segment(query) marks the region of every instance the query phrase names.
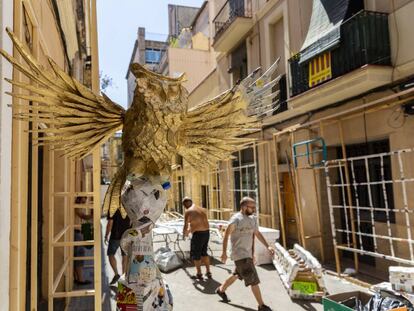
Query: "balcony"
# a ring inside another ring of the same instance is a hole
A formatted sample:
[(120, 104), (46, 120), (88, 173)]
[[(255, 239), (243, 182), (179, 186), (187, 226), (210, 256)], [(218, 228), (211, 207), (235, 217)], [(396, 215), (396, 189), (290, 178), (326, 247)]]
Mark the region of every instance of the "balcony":
[[(313, 68), (315, 59), (306, 62), (300, 63), (300, 54), (296, 55), (289, 60), (292, 81), (291, 90), (292, 99), (290, 104), (293, 108), (296, 96), (308, 91), (312, 92), (312, 88), (318, 87), (319, 98), (321, 98), (324, 89), (332, 89), (332, 84), (329, 88), (327, 84), (334, 83), (333, 79), (340, 78), (343, 85), (342, 87), (347, 86), (347, 92), (351, 97), (353, 92), (357, 92), (361, 93), (371, 88), (383, 85), (389, 80), (383, 77), (388, 77), (391, 67), (380, 67), (383, 66), (391, 66), (390, 47), (390, 40), (388, 26), (388, 15), (384, 13), (380, 13), (367, 11), (361, 11), (340, 25), (340, 41), (338, 46), (330, 51), (321, 55), (326, 58), (326, 63), (329, 68), (329, 74), (325, 78), (314, 83), (310, 77), (313, 72)], [(352, 74), (360, 77), (356, 81), (359, 83), (355, 89), (352, 89), (353, 85), (341, 77), (359, 68), (361, 68), (358, 73)]]
[(213, 47), (216, 51), (228, 53), (228, 52), (239, 43), (251, 29), (253, 25), (252, 17), (251, 0), (228, 0), (221, 9), (213, 21), (215, 28)]

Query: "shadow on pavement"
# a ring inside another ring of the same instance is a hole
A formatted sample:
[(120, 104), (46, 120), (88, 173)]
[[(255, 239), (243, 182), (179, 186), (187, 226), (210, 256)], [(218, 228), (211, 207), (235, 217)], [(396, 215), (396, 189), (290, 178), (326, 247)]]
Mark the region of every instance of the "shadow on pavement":
[(273, 264), (264, 264), (256, 267), (259, 267), (265, 270), (270, 271), (276, 271), (276, 269)]
[[(315, 311), (317, 310), (311, 303), (311, 301), (304, 300), (290, 300), (294, 303), (300, 306), (305, 310), (310, 311)], [(313, 302), (312, 300), (313, 303), (317, 303), (315, 302)]]
[(230, 303), (224, 303), (223, 301), (223, 304), (231, 305), (232, 306), (239, 309), (246, 311), (257, 311), (257, 309), (253, 309), (248, 307), (243, 306), (229, 302)]
[[(195, 289), (205, 294), (209, 294), (210, 295), (215, 294), (215, 290), (222, 284), (213, 279), (195, 280), (194, 279), (193, 285)], [(219, 298), (218, 295), (217, 298)]]

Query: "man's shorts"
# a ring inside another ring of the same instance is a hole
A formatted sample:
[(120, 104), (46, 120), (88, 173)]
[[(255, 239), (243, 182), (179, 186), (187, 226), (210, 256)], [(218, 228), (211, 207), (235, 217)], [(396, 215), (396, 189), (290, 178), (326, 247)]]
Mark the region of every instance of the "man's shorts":
[(235, 270), (232, 275), (237, 275), (240, 280), (244, 280), (245, 284), (245, 286), (257, 285), (260, 283), (254, 263), (252, 258), (246, 258), (239, 260), (235, 261)]
[[(116, 255), (115, 254), (119, 247), (120, 249), (120, 240), (118, 240), (110, 239), (108, 243), (107, 255), (110, 256)], [(126, 256), (126, 253), (121, 249), (122, 256)]]
[(207, 252), (209, 239), (210, 235), (210, 230), (205, 230), (207, 231), (197, 231), (192, 234), (191, 242), (190, 255), (193, 260), (200, 260), (202, 256), (203, 257), (208, 256)]

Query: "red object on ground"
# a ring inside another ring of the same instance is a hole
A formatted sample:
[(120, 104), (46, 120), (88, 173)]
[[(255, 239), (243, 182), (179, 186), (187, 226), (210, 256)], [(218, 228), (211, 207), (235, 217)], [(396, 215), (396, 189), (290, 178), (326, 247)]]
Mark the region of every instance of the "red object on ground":
[(117, 303), (117, 307), (119, 311), (137, 311), (137, 301), (134, 292), (129, 288), (120, 283), (118, 283), (118, 292), (116, 298)]

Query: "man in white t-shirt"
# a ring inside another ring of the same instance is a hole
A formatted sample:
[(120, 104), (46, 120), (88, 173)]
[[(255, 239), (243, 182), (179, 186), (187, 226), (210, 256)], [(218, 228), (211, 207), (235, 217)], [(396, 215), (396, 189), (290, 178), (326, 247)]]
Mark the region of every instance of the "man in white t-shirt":
[(228, 278), (216, 289), (216, 293), (221, 297), (224, 302), (230, 302), (225, 292), (228, 287), (234, 283), (237, 279), (244, 280), (246, 286), (250, 286), (257, 302), (259, 311), (271, 311), (271, 308), (264, 304), (259, 285), (260, 281), (257, 274), (253, 259), (254, 253), (254, 237), (256, 236), (261, 243), (265, 246), (272, 255), (274, 255), (274, 250), (267, 242), (259, 230), (257, 218), (254, 215), (256, 208), (255, 200), (249, 197), (244, 197), (240, 203), (240, 211), (231, 217), (229, 224), (225, 232), (223, 243), (223, 251), (221, 257), (223, 263), (227, 262), (227, 247), (229, 235), (231, 237), (231, 245), (232, 247), (231, 258), (235, 263), (236, 268), (232, 275)]

